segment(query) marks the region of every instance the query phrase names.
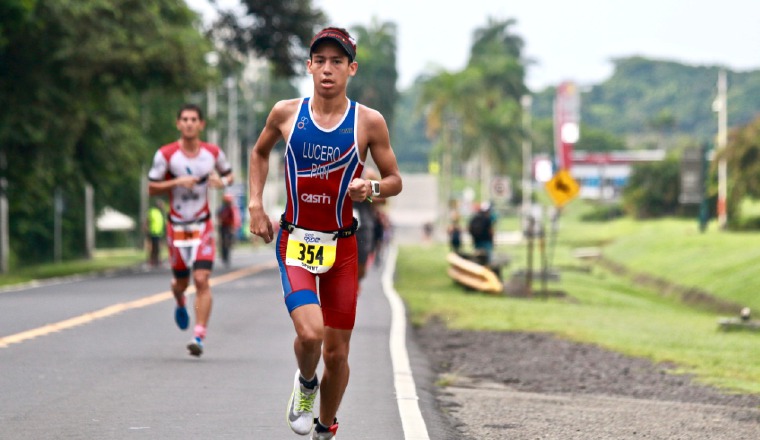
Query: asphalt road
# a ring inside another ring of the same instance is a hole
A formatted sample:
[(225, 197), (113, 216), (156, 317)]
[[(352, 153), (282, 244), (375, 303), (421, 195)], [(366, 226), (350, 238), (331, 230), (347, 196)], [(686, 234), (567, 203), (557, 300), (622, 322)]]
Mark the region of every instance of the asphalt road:
[[(184, 346), (192, 335), (178, 330), (173, 321), (174, 304), (169, 291), (169, 269), (113, 274), (109, 276), (69, 280), (0, 291), (0, 439), (58, 439), (297, 439), (284, 422), (295, 364), (292, 348), (294, 332), (281, 298), (280, 284), (270, 246), (253, 251), (235, 251), (232, 268), (214, 270), (214, 307), (204, 354), (200, 359), (189, 356)], [(338, 438), (343, 440), (566, 439), (760, 439), (758, 409), (623, 398), (602, 394), (588, 396), (526, 391), (464, 375), (443, 388), (435, 385), (438, 378), (412, 340), (392, 288), (391, 272), (373, 268), (364, 280), (350, 356), (352, 375), (339, 415), (341, 423)], [(421, 223), (435, 218), (432, 179), (417, 176), (405, 179), (405, 189), (392, 216), (397, 225), (396, 238), (404, 242), (422, 239)], [(475, 354), (490, 355), (473, 347), (467, 361), (475, 363)], [(453, 423), (439, 411), (445, 411), (457, 421)]]
[[(115, 274), (109, 276), (65, 281), (0, 291), (0, 439), (298, 439), (285, 424), (286, 405), (296, 367), (292, 347), (294, 332), (281, 298), (280, 283), (270, 247), (264, 247), (254, 252), (235, 252), (231, 269), (214, 271), (214, 306), (204, 353), (200, 359), (188, 356), (185, 346), (192, 334), (178, 330), (173, 321), (174, 304), (168, 291), (170, 275), (168, 269)], [(339, 414), (341, 439), (401, 439), (405, 438), (394, 378), (390, 347), (391, 308), (381, 286), (381, 270), (371, 270), (362, 291), (350, 358), (352, 377)], [(429, 407), (423, 410), (434, 422), (436, 416)], [(434, 399), (428, 395), (422, 405), (429, 405)]]

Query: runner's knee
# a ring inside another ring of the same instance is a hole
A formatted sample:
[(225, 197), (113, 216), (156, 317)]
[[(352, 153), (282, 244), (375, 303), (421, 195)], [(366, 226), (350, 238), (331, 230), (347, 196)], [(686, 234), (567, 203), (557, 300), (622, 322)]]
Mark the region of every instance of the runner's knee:
[(189, 282), (189, 278), (185, 277), (183, 278), (173, 278), (171, 284), (171, 288), (173, 292), (184, 292), (185, 290), (188, 286)]
[(336, 347), (329, 347), (325, 346), (323, 350), (323, 357), (326, 368), (336, 370), (334, 369), (339, 369), (346, 365), (348, 360), (348, 346), (341, 345)]
[(323, 330), (317, 327), (307, 326), (301, 326), (297, 330), (298, 343), (302, 345), (302, 347), (315, 350), (319, 350), (322, 344), (324, 336)]

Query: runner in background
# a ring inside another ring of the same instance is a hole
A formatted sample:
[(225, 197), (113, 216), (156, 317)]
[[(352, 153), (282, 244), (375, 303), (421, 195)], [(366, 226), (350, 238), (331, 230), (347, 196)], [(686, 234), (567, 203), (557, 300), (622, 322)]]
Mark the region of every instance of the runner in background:
[(199, 105), (187, 104), (178, 111), (176, 126), (180, 134), (179, 140), (163, 146), (154, 155), (153, 163), (148, 175), (150, 195), (169, 194), (169, 207), (167, 235), (171, 266), (173, 274), (171, 288), (176, 301), (175, 322), (182, 331), (189, 327), (189, 315), (186, 308), (185, 295), (192, 274), (196, 292), (194, 305), (196, 322), (193, 339), (186, 345), (191, 355), (200, 356), (203, 351), (212, 305), (212, 298), (209, 280), (215, 256), (215, 246), (212, 221), (208, 200), (208, 188), (220, 189), (233, 183), (232, 169), (224, 153), (218, 146), (201, 141), (199, 136), (206, 125)]

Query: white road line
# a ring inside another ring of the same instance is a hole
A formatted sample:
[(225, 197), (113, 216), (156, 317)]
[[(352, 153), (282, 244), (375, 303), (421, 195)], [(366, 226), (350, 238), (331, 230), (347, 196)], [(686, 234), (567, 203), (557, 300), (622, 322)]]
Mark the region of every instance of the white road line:
[(398, 250), (396, 245), (392, 244), (388, 253), (384, 272), (382, 278), (383, 291), (389, 302), (391, 309), (390, 350), (394, 375), (395, 390), (404, 433), (405, 440), (429, 440), (427, 429), (419, 407), (418, 398), (406, 346), (406, 314), (403, 302), (395, 290), (393, 283), (393, 278)]

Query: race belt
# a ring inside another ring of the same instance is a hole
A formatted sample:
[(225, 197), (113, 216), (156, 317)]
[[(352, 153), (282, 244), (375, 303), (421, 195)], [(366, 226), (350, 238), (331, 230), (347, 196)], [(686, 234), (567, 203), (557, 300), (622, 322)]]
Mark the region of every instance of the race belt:
[(205, 222), (210, 217), (206, 215), (199, 219), (186, 221), (177, 221), (170, 218), (170, 226), (173, 231), (173, 240), (172, 244), (176, 247), (188, 248), (198, 246), (201, 242), (202, 234), (205, 229)]
[(334, 231), (317, 231), (301, 228), (285, 220), (283, 216), (280, 221), (281, 228), (286, 229), (289, 233), (286, 251), (286, 265), (300, 267), (313, 273), (318, 274), (327, 272), (334, 264), (336, 259), (337, 239), (350, 237), (355, 233), (358, 226), (358, 221), (354, 218), (350, 227)]

